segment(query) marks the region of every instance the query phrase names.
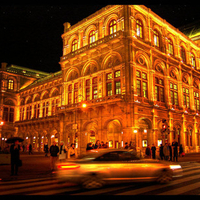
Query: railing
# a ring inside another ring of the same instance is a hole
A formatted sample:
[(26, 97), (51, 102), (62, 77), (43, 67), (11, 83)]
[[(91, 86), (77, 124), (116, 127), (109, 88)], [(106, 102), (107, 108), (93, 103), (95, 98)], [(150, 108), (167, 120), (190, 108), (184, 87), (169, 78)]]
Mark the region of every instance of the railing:
[(81, 53), (85, 52), (85, 51), (96, 47), (111, 40), (120, 36), (123, 35), (123, 31), (119, 31), (115, 33), (104, 37), (105, 38), (102, 38), (91, 44), (89, 44), (75, 51), (61, 57), (60, 60), (61, 61), (63, 61), (71, 58)]

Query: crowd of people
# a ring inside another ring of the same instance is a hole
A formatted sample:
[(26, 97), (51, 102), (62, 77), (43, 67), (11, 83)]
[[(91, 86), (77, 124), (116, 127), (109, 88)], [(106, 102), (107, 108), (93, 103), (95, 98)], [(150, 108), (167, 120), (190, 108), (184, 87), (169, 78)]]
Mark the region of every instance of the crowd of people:
[[(169, 143), (165, 143), (165, 145), (160, 144), (159, 151), (159, 157), (161, 160), (172, 161), (178, 161), (178, 156), (183, 156), (186, 154), (183, 152), (183, 148), (181, 144), (180, 143), (179, 152), (178, 151), (178, 142), (175, 141), (175, 139), (172, 143), (172, 145)], [(151, 149), (149, 144), (147, 147), (145, 153), (145, 157), (148, 158), (156, 159), (156, 148), (153, 143)]]
[[(69, 159), (78, 157), (77, 150), (74, 143), (71, 144), (69, 148), (66, 147), (63, 141), (61, 141), (59, 146), (56, 145), (58, 144), (54, 141), (52, 145), (51, 145), (49, 149), (47, 142), (44, 146), (45, 156), (48, 156), (48, 153), (50, 153), (50, 166), (52, 171), (56, 170), (55, 169), (55, 164), (59, 158), (60, 162), (64, 161), (67, 157)], [(169, 161), (178, 161), (178, 156), (184, 155), (182, 144), (178, 149), (178, 144), (179, 143), (174, 140), (171, 145), (170, 143), (165, 143), (164, 147), (161, 143), (159, 150), (159, 155), (158, 159)], [(10, 147), (11, 159), (11, 175), (15, 174), (16, 176), (18, 171), (19, 155), (20, 148), (19, 141), (15, 141), (15, 143)], [(108, 148), (109, 148), (109, 146), (108, 142), (104, 143), (102, 140), (101, 144), (99, 140), (97, 140), (95, 144), (91, 143), (91, 142), (87, 144), (86, 150), (87, 152), (93, 149)], [(153, 143), (151, 149), (149, 144), (145, 151), (145, 158), (149, 158), (156, 159), (156, 148), (154, 144)], [(129, 145), (126, 141), (124, 148), (125, 149), (131, 149), (136, 150), (136, 147), (132, 141)], [(32, 149), (30, 145), (29, 146), (29, 154), (33, 153), (32, 152)]]

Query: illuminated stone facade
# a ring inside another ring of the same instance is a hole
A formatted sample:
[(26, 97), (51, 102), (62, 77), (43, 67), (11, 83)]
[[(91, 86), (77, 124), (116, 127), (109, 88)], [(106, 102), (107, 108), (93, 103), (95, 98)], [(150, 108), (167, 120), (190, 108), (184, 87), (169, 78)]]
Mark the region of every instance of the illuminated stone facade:
[[(63, 55), (60, 59), (61, 71), (53, 74), (47, 74), (44, 78), (36, 79), (26, 87), (19, 88), (15, 95), (15, 120), (16, 134), (25, 138), (25, 142), (32, 143), (35, 149), (41, 150), (45, 142), (51, 144), (52, 140), (63, 141), (67, 144), (76, 141), (79, 154), (85, 151), (88, 142), (98, 140), (107, 142), (114, 148), (124, 147), (125, 142), (133, 141), (139, 150), (144, 150), (147, 144), (158, 146), (160, 142), (171, 142), (175, 139), (183, 145), (185, 152), (194, 152), (199, 151), (200, 137), (200, 117), (199, 90), (200, 48), (197, 41), (193, 41), (177, 29), (158, 16), (145, 6), (133, 5), (112, 5), (105, 7), (72, 26), (68, 22), (64, 23), (63, 44)], [(161, 130), (164, 124), (167, 128), (164, 134)], [(82, 108), (83, 102), (87, 104), (87, 108)]]

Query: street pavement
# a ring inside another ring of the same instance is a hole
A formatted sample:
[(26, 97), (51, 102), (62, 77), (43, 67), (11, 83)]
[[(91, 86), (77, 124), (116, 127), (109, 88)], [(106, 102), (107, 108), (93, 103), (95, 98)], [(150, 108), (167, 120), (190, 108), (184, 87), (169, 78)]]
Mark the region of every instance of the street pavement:
[(200, 154), (198, 153), (188, 154), (184, 157), (179, 157), (178, 163), (182, 165), (183, 171), (183, 176), (174, 180), (168, 184), (161, 185), (153, 183), (132, 183), (120, 185), (118, 184), (107, 186), (101, 189), (89, 191), (83, 189), (76, 185), (69, 183), (58, 183), (55, 176), (51, 173), (50, 166), (50, 157), (45, 157), (43, 153), (33, 153), (33, 155), (28, 155), (28, 153), (21, 153), (20, 157), (23, 163), (23, 166), (19, 168), (18, 176), (10, 176), (10, 165), (0, 165), (0, 195), (13, 195), (17, 194), (22, 195), (26, 194), (33, 195), (94, 195), (98, 194), (115, 195), (132, 195), (139, 194), (158, 195), (163, 195), (172, 194), (170, 195), (185, 194), (196, 195), (200, 194)]

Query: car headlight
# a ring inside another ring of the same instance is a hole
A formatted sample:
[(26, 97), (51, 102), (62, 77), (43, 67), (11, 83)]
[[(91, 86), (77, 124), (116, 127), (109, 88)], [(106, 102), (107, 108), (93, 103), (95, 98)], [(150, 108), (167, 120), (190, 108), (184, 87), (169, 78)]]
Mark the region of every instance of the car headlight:
[(177, 169), (181, 169), (181, 166), (179, 165), (170, 165), (170, 169), (174, 170)]

